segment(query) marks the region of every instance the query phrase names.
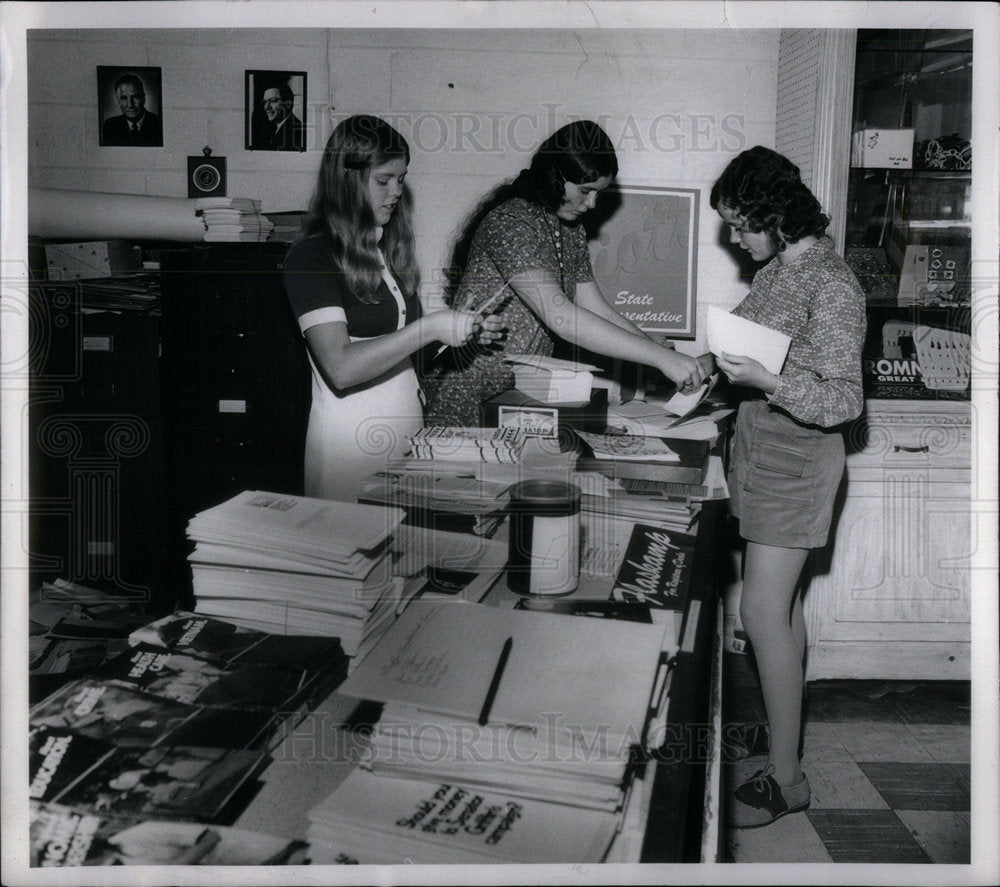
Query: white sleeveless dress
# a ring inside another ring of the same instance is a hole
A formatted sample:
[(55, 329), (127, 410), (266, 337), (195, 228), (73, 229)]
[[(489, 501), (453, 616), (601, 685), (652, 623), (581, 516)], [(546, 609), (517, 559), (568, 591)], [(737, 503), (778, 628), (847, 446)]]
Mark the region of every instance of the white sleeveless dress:
[[(312, 401), (305, 447), (305, 496), (355, 502), (363, 480), (383, 467), (386, 461), (404, 456), (409, 447), (407, 436), (419, 430), (423, 424), (423, 410), (420, 387), (410, 357), (405, 357), (376, 379), (339, 393), (329, 389), (310, 353), (309, 357), (312, 374)], [(387, 269), (383, 260), (382, 276), (397, 304), (397, 330), (405, 326), (405, 302), (400, 288)], [(311, 314), (323, 314), (319, 322), (334, 320), (347, 321), (341, 308), (325, 308)], [(304, 314), (300, 321), (310, 327), (319, 319)], [(351, 336), (351, 342), (365, 340)]]

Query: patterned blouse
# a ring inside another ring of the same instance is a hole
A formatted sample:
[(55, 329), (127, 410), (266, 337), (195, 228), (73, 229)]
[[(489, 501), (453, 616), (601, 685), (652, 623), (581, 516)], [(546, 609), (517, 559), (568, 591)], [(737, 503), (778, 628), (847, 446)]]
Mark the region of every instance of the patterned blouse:
[(503, 362), (503, 353), (552, 355), (554, 343), (551, 334), (529, 307), (507, 286), (510, 279), (519, 273), (538, 269), (550, 271), (559, 279), (569, 300), (575, 297), (577, 283), (594, 280), (584, 227), (565, 223), (538, 206), (518, 197), (498, 205), (485, 217), (474, 235), (467, 267), (452, 307), (473, 310), (498, 294), (500, 301), (492, 312), (500, 315), (507, 332), (502, 350), (469, 345), (447, 351), (423, 379), (427, 402), (425, 410), (427, 425), (479, 426), (479, 404), (513, 385), (514, 377), (510, 365)]
[(860, 416), (863, 405), (861, 358), (866, 326), (865, 296), (852, 271), (832, 249), (827, 238), (822, 239), (787, 265), (781, 265), (777, 256), (755, 274), (749, 295), (734, 309), (733, 313), (792, 336), (790, 348), (775, 391), (766, 399), (800, 422), (829, 428)]

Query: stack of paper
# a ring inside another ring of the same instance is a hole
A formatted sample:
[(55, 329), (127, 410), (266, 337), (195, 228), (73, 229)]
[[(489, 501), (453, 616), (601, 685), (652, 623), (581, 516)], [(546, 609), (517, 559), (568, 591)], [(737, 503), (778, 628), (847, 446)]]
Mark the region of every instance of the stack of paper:
[(356, 768), (333, 794), (311, 811), (308, 839), (313, 864), (353, 862), (363, 864), (401, 864), (600, 863), (613, 837), (620, 817), (616, 814), (532, 800), (497, 790), (475, 790), (453, 783), (387, 778)]
[(150, 312), (160, 307), (160, 278), (158, 274), (135, 273), (104, 278), (95, 278), (78, 281), (81, 307), (106, 311), (125, 311)]
[(197, 543), (190, 559), (197, 613), (219, 617), (245, 627), (277, 634), (337, 636), (347, 656), (362, 657), (393, 622), (403, 582), (391, 575), (390, 539), (405, 514), (399, 509), (247, 490), (229, 501), (195, 515), (189, 522), (188, 536)]
[(589, 401), (594, 383), (593, 372), (600, 372), (600, 367), (539, 355), (528, 355), (506, 354), (504, 360), (511, 364), (515, 379), (515, 388), (543, 403), (584, 404)]
[(288, 211), (284, 212), (271, 212), (266, 214), (267, 218), (274, 226), (269, 240), (283, 242), (293, 242), (300, 235), (305, 215), (305, 211)]
[(627, 434), (644, 436), (667, 437), (676, 439), (703, 440), (713, 443), (719, 437), (721, 421), (733, 412), (732, 408), (720, 407), (704, 402), (684, 416), (673, 415), (665, 409), (668, 401), (647, 397), (645, 401), (633, 400), (626, 404), (608, 406), (608, 426)]
[(213, 197), (198, 198), (195, 202), (195, 211), (202, 219), (206, 227), (204, 238), (206, 242), (239, 241), (262, 242), (267, 240), (274, 226), (267, 216), (261, 213), (261, 201), (256, 199), (217, 196)]
[(662, 625), (566, 619), (562, 616), (503, 609), (482, 604), (414, 603), (367, 659), (340, 688), (343, 694), (386, 703), (365, 765), (375, 772), (494, 789), (528, 798), (612, 811), (620, 805), (630, 752), (642, 739), (663, 652), (668, 642)]
[(311, 812), (310, 844), (333, 859), (339, 853), (363, 862), (393, 862), (401, 852), (416, 862), (521, 861), (599, 861), (608, 847), (622, 809), (632, 751), (642, 743), (646, 724), (662, 689), (666, 656), (673, 642), (662, 625), (629, 621), (583, 619), (475, 604), (416, 601), (339, 690), (342, 694), (385, 703), (361, 772), (355, 771), (338, 791)]

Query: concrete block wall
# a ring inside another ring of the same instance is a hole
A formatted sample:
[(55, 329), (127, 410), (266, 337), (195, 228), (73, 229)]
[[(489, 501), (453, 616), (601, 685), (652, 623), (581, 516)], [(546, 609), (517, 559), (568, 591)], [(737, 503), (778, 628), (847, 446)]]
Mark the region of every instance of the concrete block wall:
[[(687, 352), (704, 350), (704, 313), (710, 303), (731, 308), (746, 292), (748, 267), (740, 265), (707, 201), (711, 184), (733, 155), (754, 144), (774, 145), (779, 30), (457, 29), (207, 29), (37, 30), (28, 33), (30, 185), (34, 186), (186, 197), (186, 158), (209, 144), (214, 155), (227, 157), (228, 195), (261, 198), (265, 212), (306, 208), (324, 144), (335, 122), (361, 110), (387, 117), (409, 139), (413, 155), (410, 170), (425, 302), (432, 306), (440, 296), (442, 270), (462, 220), (484, 194), (525, 166), (538, 142), (568, 120), (587, 117), (600, 121), (619, 148), (620, 183), (701, 190), (697, 280), (699, 339), (679, 344)], [(163, 148), (99, 147), (96, 67), (100, 64), (161, 67), (164, 141)], [(244, 70), (307, 71), (308, 149), (304, 154), (244, 150)]]

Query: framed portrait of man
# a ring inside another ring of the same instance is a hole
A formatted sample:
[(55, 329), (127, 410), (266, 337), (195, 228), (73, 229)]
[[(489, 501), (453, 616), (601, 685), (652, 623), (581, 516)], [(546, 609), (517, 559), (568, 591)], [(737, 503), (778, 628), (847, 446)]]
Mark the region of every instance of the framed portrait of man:
[(99, 111), (100, 146), (163, 147), (161, 67), (97, 66)]
[(306, 148), (306, 93), (307, 77), (306, 72), (246, 70), (246, 88), (245, 129), (247, 150), (285, 151), (305, 152)]

